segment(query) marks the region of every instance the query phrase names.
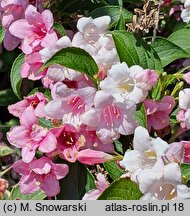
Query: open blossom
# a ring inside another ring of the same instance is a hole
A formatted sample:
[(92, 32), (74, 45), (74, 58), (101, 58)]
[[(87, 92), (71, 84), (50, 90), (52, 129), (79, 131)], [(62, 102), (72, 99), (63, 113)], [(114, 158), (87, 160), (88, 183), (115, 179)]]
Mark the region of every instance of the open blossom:
[(45, 117), (44, 108), (48, 101), (47, 99), (42, 93), (38, 92), (33, 95), (31, 95), (26, 97), (25, 96), (23, 100), (16, 103), (8, 106), (8, 109), (11, 114), (17, 117), (20, 117), (26, 109), (26, 108), (30, 106), (33, 107), (35, 116), (41, 118)]
[(190, 141), (182, 141), (183, 146), (184, 150), (183, 161), (185, 163), (190, 163)]
[(22, 40), (21, 44), (21, 48), (24, 53), (26, 54), (30, 54), (35, 51), (38, 51), (45, 47), (54, 47), (58, 39), (58, 38), (55, 32), (52, 27), (53, 25), (53, 17), (52, 13), (48, 10), (45, 10), (40, 14), (34, 6), (30, 5), (27, 6), (25, 13), (25, 19), (21, 19), (12, 23), (9, 29), (12, 35), (16, 36)]
[[(45, 107), (45, 111), (46, 115), (52, 118), (61, 119), (62, 119), (64, 123), (70, 123), (77, 126), (78, 125), (82, 124), (81, 117), (81, 115), (87, 111), (92, 108), (93, 104), (94, 97), (96, 92), (96, 89), (92, 87), (87, 87), (76, 90), (69, 88), (65, 85), (63, 84), (59, 84), (61, 85), (56, 85), (56, 89), (54, 90), (53, 99), (53, 100), (48, 103)], [(59, 92), (60, 92), (62, 97), (60, 97)]]
[(67, 174), (69, 170), (68, 166), (65, 164), (55, 164), (47, 157), (42, 157), (39, 159), (34, 158), (29, 164), (24, 162), (20, 160), (14, 163), (13, 167), (15, 171), (19, 173), (21, 177), (19, 184), (20, 185), (21, 193), (26, 194), (30, 194), (35, 192), (39, 190), (43, 190), (48, 197), (56, 196), (60, 191), (59, 180), (65, 177)]
[(107, 76), (104, 80), (100, 82), (100, 88), (104, 91), (114, 96), (118, 102), (119, 101), (123, 102), (126, 100), (132, 100), (136, 103), (139, 103), (143, 101), (146, 97), (148, 93), (148, 92), (156, 82), (158, 77), (155, 72), (156, 71), (150, 70), (144, 70), (142, 67), (135, 65), (129, 68), (128, 68), (127, 64), (123, 62), (124, 63), (113, 65), (112, 67), (108, 72)]
[(85, 200), (96, 200), (103, 192), (109, 185), (109, 183), (106, 179), (104, 175), (102, 173), (98, 173), (96, 177), (97, 179), (97, 181), (95, 181), (96, 189), (93, 189), (89, 191), (84, 195), (82, 199)]
[(105, 33), (108, 33), (107, 29), (109, 25), (111, 20), (109, 16), (104, 16), (93, 19), (90, 17), (83, 17), (78, 21), (77, 26), (79, 32), (76, 33), (73, 38), (72, 43), (73, 46), (79, 47), (87, 51), (95, 60), (99, 67), (106, 72), (109, 68), (110, 70), (111, 65), (115, 64), (119, 62), (119, 58), (111, 35)]
[(161, 101), (156, 101), (149, 99), (145, 99), (143, 102), (146, 109), (147, 117), (147, 127), (150, 132), (151, 128), (152, 128), (155, 130), (160, 130), (166, 127), (170, 124), (170, 120), (169, 115), (171, 112), (173, 108), (175, 103), (175, 99), (173, 97), (169, 96), (164, 96)]
[(135, 173), (138, 169), (142, 169), (149, 168), (153, 167), (157, 160), (158, 159), (162, 157), (167, 151), (169, 147), (169, 145), (163, 140), (158, 137), (159, 138), (154, 138), (150, 137), (148, 131), (144, 128), (140, 126), (135, 129), (134, 136), (133, 144), (134, 150), (128, 151), (126, 151), (123, 159), (119, 163), (121, 167), (122, 167), (127, 171), (131, 173)]
[(85, 146), (86, 144), (86, 140), (83, 134), (72, 125), (68, 124), (64, 124), (64, 125), (58, 128), (54, 128), (49, 131), (56, 137), (57, 141), (57, 147), (54, 152), (50, 153), (49, 156), (54, 156), (58, 155), (62, 158), (70, 162), (74, 162), (77, 160), (82, 163), (90, 165), (98, 163), (102, 163), (106, 161), (110, 160), (114, 157), (101, 151), (98, 150), (100, 149), (94, 150), (89, 148), (89, 146)]
[(16, 48), (19, 44), (20, 43), (20, 39), (12, 35), (9, 30), (10, 25), (15, 21), (20, 20), (18, 19), (24, 18), (24, 13), (26, 8), (28, 4), (28, 0), (1, 0), (0, 5), (0, 15), (2, 27), (6, 30), (4, 41), (4, 47), (8, 50), (12, 50)]
[(136, 108), (133, 102), (128, 101), (127, 104), (119, 102), (116, 101), (114, 97), (103, 91), (98, 91), (95, 96), (94, 101), (94, 108), (92, 108), (88, 111), (83, 114), (82, 119), (83, 123), (87, 124), (88, 126), (96, 128), (97, 134), (100, 140), (104, 143), (110, 143), (117, 139), (119, 136), (119, 134), (128, 135), (133, 133), (136, 126), (137, 125), (134, 119), (134, 113)]
[(188, 88), (181, 90), (179, 93), (179, 106), (180, 110), (177, 115), (177, 120), (179, 121), (182, 128), (188, 128), (189, 130), (190, 126), (190, 88)]
[(54, 135), (46, 128), (41, 127), (38, 123), (37, 118), (35, 117), (33, 108), (31, 106), (27, 108), (26, 108), (20, 118), (20, 126), (15, 126), (8, 132), (7, 137), (10, 143), (18, 148), (22, 148), (22, 155), (23, 161), (27, 163), (31, 162), (35, 155), (36, 149), (38, 149), (42, 152), (45, 153), (49, 153), (55, 150), (57, 143), (57, 141)]
[(181, 13), (181, 17), (183, 21), (184, 22), (188, 23), (190, 20), (190, 0), (181, 0), (182, 3), (184, 3), (184, 8)]

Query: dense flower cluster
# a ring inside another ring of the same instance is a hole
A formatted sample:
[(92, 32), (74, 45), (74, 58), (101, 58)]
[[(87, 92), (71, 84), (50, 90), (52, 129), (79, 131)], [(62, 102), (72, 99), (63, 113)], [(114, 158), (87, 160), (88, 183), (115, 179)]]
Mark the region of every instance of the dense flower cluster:
[[(30, 194), (42, 189), (48, 197), (53, 197), (60, 193), (59, 180), (64, 178), (69, 172), (69, 165), (78, 161), (85, 165), (93, 165), (116, 159), (115, 143), (120, 137), (134, 135), (132, 149), (128, 149), (122, 159), (117, 163), (127, 172), (121, 177), (129, 178), (138, 185), (144, 200), (151, 199), (185, 199), (190, 198), (190, 189), (182, 181), (180, 163), (190, 163), (190, 142), (184, 141), (168, 143), (157, 136), (170, 125), (170, 116), (177, 102), (176, 98), (165, 92), (158, 100), (153, 99), (151, 93), (154, 87), (160, 82), (161, 76), (159, 72), (152, 69), (142, 67), (136, 64), (130, 65), (120, 60), (112, 35), (108, 29), (111, 23), (111, 17), (105, 16), (96, 18), (86, 17), (80, 18), (77, 23), (77, 31), (72, 38), (58, 34), (54, 25), (54, 19), (51, 11), (43, 8), (43, 1), (38, 1), (34, 4), (27, 0), (1, 0), (0, 5), (0, 14), (2, 25), (5, 30), (4, 47), (8, 50), (12, 50), (18, 46), (24, 55), (24, 62), (21, 67), (21, 77), (36, 81), (41, 81), (43, 87), (51, 93), (50, 95), (37, 91), (24, 97), (21, 101), (8, 106), (9, 112), (19, 119), (19, 125), (13, 126), (7, 134), (7, 139), (12, 146), (21, 150), (21, 160), (16, 161), (13, 165), (13, 169), (21, 176), (19, 183), (22, 194)], [(98, 68), (98, 73), (92, 78), (84, 73), (57, 64), (53, 64), (47, 67), (41, 67), (60, 51), (70, 47), (75, 47), (85, 50), (94, 60)], [(179, 92), (179, 108), (177, 112), (177, 119), (183, 129), (190, 129), (190, 88), (185, 88)], [(96, 175), (95, 189), (89, 190), (82, 199), (97, 199), (102, 192), (109, 186), (109, 182), (101, 172)], [(139, 106), (143, 106), (146, 120), (146, 128), (142, 127), (136, 116), (139, 111)], [(189, 21), (188, 8), (189, 0), (183, 1), (185, 8), (181, 15), (185, 22)], [(189, 77), (188, 73), (180, 79), (184, 79), (189, 83)], [(172, 1), (163, 1), (169, 7)], [(3, 194), (6, 188), (5, 184), (0, 192)]]

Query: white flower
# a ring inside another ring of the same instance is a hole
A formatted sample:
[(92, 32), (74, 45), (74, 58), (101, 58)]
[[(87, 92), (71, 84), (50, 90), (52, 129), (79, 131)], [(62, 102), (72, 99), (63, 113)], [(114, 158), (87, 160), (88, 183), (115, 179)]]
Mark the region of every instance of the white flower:
[(133, 173), (139, 169), (143, 169), (152, 168), (155, 164), (158, 159), (165, 154), (169, 147), (169, 145), (164, 141), (158, 137), (159, 138), (151, 138), (149, 135), (148, 131), (144, 128), (140, 126), (135, 129), (134, 135), (134, 139), (133, 144), (134, 150), (128, 151), (125, 154), (123, 160), (119, 162), (120, 166), (121, 166), (126, 169), (125, 170), (130, 172)]

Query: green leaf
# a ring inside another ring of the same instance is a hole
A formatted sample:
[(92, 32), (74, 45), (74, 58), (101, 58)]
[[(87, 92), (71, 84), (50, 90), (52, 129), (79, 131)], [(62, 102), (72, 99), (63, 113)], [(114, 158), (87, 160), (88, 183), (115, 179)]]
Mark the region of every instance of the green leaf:
[(111, 22), (110, 26), (111, 25), (114, 23), (118, 22), (118, 19), (119, 21), (121, 14), (122, 16), (124, 21), (126, 22), (130, 22), (132, 20), (133, 14), (125, 9), (120, 10), (120, 7), (118, 6), (103, 6), (105, 7), (101, 7), (96, 9), (92, 11), (89, 15), (90, 16), (94, 18), (97, 18), (98, 17), (107, 15), (111, 17)]
[(139, 189), (138, 185), (130, 180), (131, 179), (122, 178), (118, 180), (113, 182), (100, 196), (98, 199), (101, 200), (139, 200), (142, 196), (143, 195)]
[(184, 58), (189, 58), (190, 56), (190, 54), (189, 54), (181, 48), (165, 38), (159, 37), (157, 37), (155, 41), (152, 45), (152, 46), (157, 53), (162, 63), (163, 67), (167, 66), (170, 63), (177, 59)]
[(2, 43), (5, 35), (5, 32), (4, 27), (3, 29), (1, 25), (0, 27), (0, 45)]
[(126, 28), (125, 20), (122, 13), (121, 12), (120, 17), (116, 24), (115, 29), (120, 30), (125, 30)]
[(0, 146), (0, 157), (3, 157), (14, 153), (15, 151), (11, 148), (7, 146)]
[(69, 48), (65, 48), (58, 52), (49, 60), (46, 63), (43, 67), (44, 68), (49, 66), (52, 65), (58, 64), (77, 71), (84, 73), (89, 76), (92, 77), (98, 72), (98, 67), (96, 63), (92, 57), (84, 50), (79, 48), (73, 47), (67, 47)]
[(190, 179), (190, 164), (181, 164), (180, 166), (182, 178), (184, 183), (187, 183)]
[(69, 164), (69, 172), (65, 178), (61, 180), (60, 181), (61, 192), (57, 195), (57, 199), (64, 200), (81, 200), (85, 193), (85, 188), (87, 181), (87, 170), (85, 166), (77, 161), (77, 162)]
[(87, 192), (92, 189), (96, 188), (95, 182), (95, 178), (94, 177), (88, 168), (87, 169), (87, 180), (85, 188), (86, 192)]
[(17, 98), (12, 90), (13, 89), (4, 89), (6, 90), (1, 90), (0, 93), (0, 107), (5, 106), (7, 106), (14, 103), (18, 101), (18, 98)]
[(44, 118), (39, 118), (38, 121), (39, 125), (45, 128), (49, 129), (54, 127), (51, 121), (48, 120)]
[(139, 125), (145, 128), (147, 127), (147, 118), (145, 106), (142, 104), (141, 104), (139, 108), (136, 112), (135, 115), (135, 119), (138, 121)]
[(20, 192), (20, 188), (18, 184), (12, 188), (11, 193), (9, 199), (10, 200), (43, 200), (47, 197), (46, 196), (43, 191), (40, 191), (42, 190), (36, 192), (32, 194), (29, 194), (25, 195)]
[(51, 100), (52, 99), (51, 94), (51, 93), (50, 89), (48, 89), (40, 87), (37, 87), (33, 89), (28, 95), (29, 96), (34, 94), (38, 92), (40, 92), (44, 94), (47, 98), (47, 99)]
[(115, 147), (117, 152), (121, 153), (123, 155), (124, 154), (123, 150), (123, 146), (121, 142), (118, 140), (117, 140), (113, 143), (115, 143)]
[(123, 170), (117, 165), (116, 161), (112, 160), (107, 162), (106, 162), (103, 164), (106, 170), (112, 179), (115, 180), (119, 179), (121, 176), (122, 175), (125, 173), (124, 170)]
[(57, 22), (53, 24), (53, 26), (56, 31), (57, 33), (58, 31), (58, 34), (62, 37), (66, 35), (66, 33), (64, 27), (59, 23)]
[(21, 67), (24, 62), (24, 54), (20, 54), (15, 60), (12, 66), (10, 76), (11, 86), (13, 90), (13, 91), (18, 98), (21, 99), (21, 95), (20, 90), (22, 82), (22, 78), (20, 74), (21, 70)]
[(176, 31), (169, 36), (168, 39), (168, 40), (181, 48), (188, 53), (190, 53), (190, 44), (188, 39), (190, 38), (190, 29), (183, 29)]
[(152, 69), (160, 71), (163, 71), (163, 67), (161, 61), (158, 56), (154, 49), (149, 45), (140, 37), (128, 32), (124, 31), (119, 31), (117, 30), (112, 32), (117, 51), (120, 58), (121, 62), (125, 62), (127, 63), (129, 67), (133, 65), (139, 65), (145, 69)]

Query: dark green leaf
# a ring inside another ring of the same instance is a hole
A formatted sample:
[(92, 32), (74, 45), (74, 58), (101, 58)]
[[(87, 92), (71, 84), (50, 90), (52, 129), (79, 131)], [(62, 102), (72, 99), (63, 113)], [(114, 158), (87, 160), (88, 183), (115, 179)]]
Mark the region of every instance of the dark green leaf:
[(112, 32), (117, 51), (120, 58), (121, 62), (125, 62), (127, 63), (129, 67), (133, 65), (139, 65), (145, 69), (152, 69), (160, 71), (163, 71), (163, 67), (161, 63), (161, 61), (158, 56), (154, 49), (149, 45), (141, 38), (131, 33), (124, 31), (114, 31)]
[(87, 180), (85, 188), (86, 192), (87, 192), (92, 189), (96, 188), (95, 182), (95, 178), (94, 177), (90, 171), (91, 170), (87, 169)]
[(46, 196), (43, 191), (38, 191), (32, 194), (25, 195), (20, 192), (20, 188), (19, 185), (17, 185), (13, 187), (10, 195), (9, 200), (43, 200), (47, 197)]
[(11, 69), (10, 78), (11, 84), (13, 91), (18, 98), (21, 99), (21, 95), (20, 90), (22, 82), (22, 78), (20, 74), (21, 70), (21, 67), (24, 62), (24, 54), (20, 54), (15, 60), (13, 64)]
[(142, 104), (141, 104), (139, 109), (136, 111), (135, 115), (135, 119), (138, 121), (139, 125), (145, 128), (147, 127), (147, 118), (145, 106)]
[(116, 161), (112, 160), (107, 162), (106, 162), (103, 164), (106, 170), (112, 179), (115, 180), (119, 179), (121, 176), (121, 175), (125, 173), (124, 170), (123, 170), (118, 166)]
[(121, 12), (120, 17), (116, 24), (115, 29), (120, 30), (125, 30), (126, 28), (125, 20), (122, 13)]
[(182, 178), (184, 183), (187, 183), (190, 179), (190, 164), (181, 164), (180, 166)]
[(17, 98), (12, 90), (13, 89), (4, 89), (6, 90), (1, 90), (0, 93), (0, 107), (3, 106), (7, 106), (14, 103), (18, 101), (18, 98)]
[(68, 47), (70, 48), (65, 48), (58, 52), (49, 60), (46, 63), (43, 67), (44, 68), (49, 66), (52, 65), (58, 64), (77, 71), (84, 73), (89, 76), (92, 77), (98, 72), (98, 67), (96, 63), (92, 57), (84, 50), (79, 48), (73, 47)]
[(52, 122), (44, 118), (39, 118), (38, 121), (39, 125), (43, 127), (48, 129), (53, 128), (53, 126)]
[(142, 196), (143, 195), (139, 189), (138, 185), (130, 180), (131, 179), (122, 178), (118, 180), (113, 182), (101, 195), (98, 199), (101, 200), (139, 200)]
[(61, 190), (60, 194), (58, 194), (57, 198), (63, 200), (81, 200), (85, 193), (85, 188), (87, 181), (87, 172), (86, 167), (78, 162), (73, 163), (69, 164), (69, 172), (65, 178), (61, 180), (60, 179), (60, 184)]
[(110, 26), (111, 25), (114, 23), (118, 22), (118, 19), (119, 21), (121, 14), (122, 16), (123, 21), (128, 22), (130, 22), (132, 20), (133, 14), (125, 9), (120, 10), (120, 7), (118, 6), (103, 6), (105, 7), (101, 7), (94, 10), (88, 15), (94, 17), (92, 18), (96, 18), (98, 17), (107, 15), (111, 17), (111, 22)]
[(184, 58), (189, 58), (190, 56), (190, 54), (189, 54), (181, 48), (165, 38), (159, 37), (158, 36), (152, 46), (157, 53), (162, 63), (163, 67), (167, 66), (170, 63), (177, 59)]
[(169, 36), (168, 39), (170, 41), (178, 46), (188, 53), (190, 53), (190, 44), (188, 39), (190, 38), (190, 29), (183, 29), (176, 31)]
[(53, 24), (53, 26), (56, 31), (57, 33), (58, 31), (58, 34), (62, 37), (66, 35), (66, 33), (64, 27), (59, 23), (57, 22)]
[(12, 148), (10, 148), (7, 146), (0, 146), (0, 157), (3, 157), (11, 154), (15, 152)]
[(5, 31), (2, 27), (1, 25), (0, 28), (0, 45), (2, 43), (5, 35)]

